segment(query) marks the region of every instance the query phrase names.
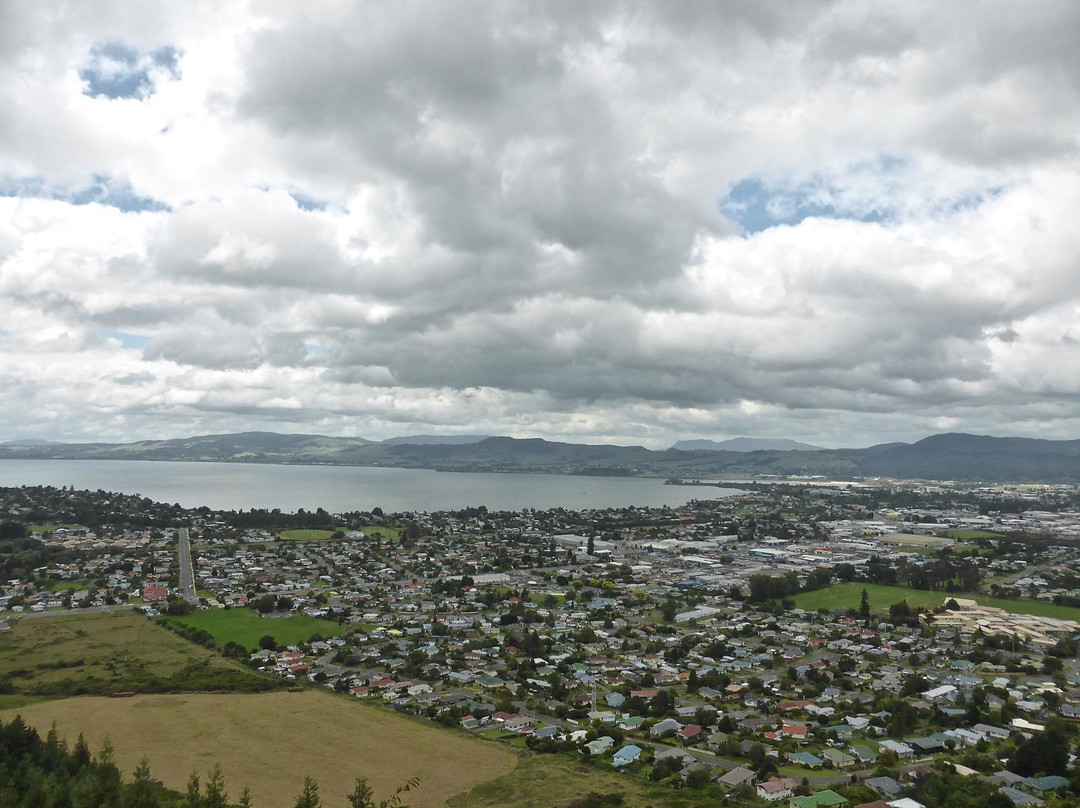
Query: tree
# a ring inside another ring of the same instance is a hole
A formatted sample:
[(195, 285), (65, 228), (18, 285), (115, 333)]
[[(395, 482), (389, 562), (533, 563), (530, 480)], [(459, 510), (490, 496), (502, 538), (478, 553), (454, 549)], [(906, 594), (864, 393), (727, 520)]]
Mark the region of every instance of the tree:
[(252, 800), (250, 790), (246, 785), (241, 793), (240, 797), (237, 804), (238, 808), (252, 808)]
[(188, 782), (184, 801), (182, 803), (184, 808), (201, 808), (202, 804), (200, 781), (197, 772), (193, 771), (190, 776)]
[(266, 650), (273, 650), (277, 647), (276, 639), (271, 635), (265, 635), (259, 639), (259, 647)]
[(228, 796), (226, 790), (224, 777), (220, 764), (216, 764), (214, 768), (210, 774), (206, 783), (204, 801), (205, 808), (227, 808), (228, 804)]
[(140, 760), (133, 773), (133, 782), (126, 795), (125, 808), (157, 808), (158, 802), (155, 795), (154, 788), (151, 778), (148, 758), (144, 756)]
[(373, 792), (365, 777), (358, 777), (355, 782), (353, 791), (347, 798), (350, 808), (374, 808), (374, 801)]
[(401, 803), (401, 795), (416, 788), (419, 784), (419, 779), (415, 777), (397, 787), (391, 796), (376, 803), (374, 797), (373, 792), (367, 781), (367, 777), (358, 777), (355, 782), (353, 791), (347, 798), (350, 808), (409, 808)]
[(304, 780), (303, 788), (294, 805), (294, 808), (322, 808), (322, 802), (318, 792), (318, 784), (312, 777), (306, 776)]
[(870, 609), (868, 593), (866, 589), (864, 588), (861, 593), (859, 612), (860, 617), (865, 620), (869, 618), (871, 613)]

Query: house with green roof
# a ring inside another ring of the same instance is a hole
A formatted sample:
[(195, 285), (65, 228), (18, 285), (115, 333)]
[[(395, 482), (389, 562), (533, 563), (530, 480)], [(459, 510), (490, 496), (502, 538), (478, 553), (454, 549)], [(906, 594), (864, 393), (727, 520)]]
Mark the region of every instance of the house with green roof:
[(796, 796), (791, 798), (789, 804), (789, 808), (827, 808), (830, 806), (838, 806), (846, 803), (847, 799), (841, 795), (831, 790), (827, 790), (806, 796)]

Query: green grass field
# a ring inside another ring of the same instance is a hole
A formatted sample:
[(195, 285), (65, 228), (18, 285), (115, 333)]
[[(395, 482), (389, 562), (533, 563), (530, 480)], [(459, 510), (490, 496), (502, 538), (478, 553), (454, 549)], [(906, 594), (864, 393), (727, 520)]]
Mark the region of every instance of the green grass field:
[(16, 622), (0, 643), (0, 680), (10, 683), (15, 695), (45, 695), (106, 694), (125, 691), (142, 692), (165, 692), (233, 689), (264, 689), (278, 684), (205, 648), (196, 646), (132, 611), (69, 616), (25, 618)]
[(401, 529), (396, 527), (382, 526), (364, 526), (358, 529), (363, 532), (366, 536), (379, 536), (385, 538), (395, 539), (400, 535)]
[(279, 539), (290, 541), (328, 541), (333, 535), (335, 531), (318, 529), (292, 529), (278, 532)]
[(958, 530), (947, 531), (947, 535), (952, 538), (962, 540), (970, 540), (986, 538), (991, 539), (1002, 538), (1003, 534), (982, 530)]
[(872, 613), (887, 614), (889, 607), (905, 599), (911, 608), (933, 609), (941, 605), (950, 597), (974, 599), (982, 605), (1000, 608), (1011, 613), (1035, 615), (1080, 621), (1080, 609), (1035, 600), (995, 598), (980, 594), (932, 592), (908, 588), (855, 582), (835, 585), (826, 589), (797, 595), (794, 599), (798, 607), (809, 610), (828, 609), (859, 609), (862, 589), (866, 589)]
[(204, 630), (211, 634), (220, 647), (230, 641), (235, 642), (249, 650), (258, 648), (260, 639), (267, 634), (273, 636), (278, 644), (284, 646), (308, 641), (312, 636), (318, 634), (324, 637), (339, 636), (344, 628), (336, 622), (297, 614), (287, 618), (265, 618), (250, 609), (235, 608), (204, 610), (180, 617), (170, 617), (167, 622), (176, 622)]
[(84, 526), (75, 524), (49, 524), (45, 525), (30, 526), (31, 533), (38, 534), (46, 532), (53, 532), (59, 529), (65, 529), (73, 531), (84, 531), (88, 529)]

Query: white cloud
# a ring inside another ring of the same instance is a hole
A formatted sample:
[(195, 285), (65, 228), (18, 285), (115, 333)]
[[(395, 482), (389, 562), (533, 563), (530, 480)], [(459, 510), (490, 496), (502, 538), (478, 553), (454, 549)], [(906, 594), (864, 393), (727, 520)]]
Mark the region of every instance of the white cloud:
[(386, 436), (413, 431), (498, 433), (661, 444), (692, 436), (782, 435), (835, 446), (914, 438), (943, 428), (1068, 438), (1077, 430), (1075, 324), (1079, 298), (1078, 56), (1072, 38), (1080, 11), (1064, 0), (1029, 9), (1002, 2), (976, 15), (963, 4), (790, 3), (783, 7), (624, 3), (530, 8), (495, 4), (210, 4), (101, 4), (59, 15), (49, 2), (8, 6), (0, 12), (0, 102), (17, 113), (0, 118), (0, 378), (0, 434), (126, 439), (250, 428)]

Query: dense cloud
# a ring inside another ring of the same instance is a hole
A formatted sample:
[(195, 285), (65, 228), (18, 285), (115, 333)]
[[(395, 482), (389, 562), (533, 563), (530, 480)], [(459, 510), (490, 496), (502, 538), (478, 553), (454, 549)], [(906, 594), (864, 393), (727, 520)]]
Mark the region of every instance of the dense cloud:
[(824, 445), (862, 445), (950, 430), (1056, 437), (1080, 435), (1080, 233), (1073, 223), (1080, 212), (1080, 56), (1073, 44), (1080, 8), (1064, 0), (1031, 7), (925, 3), (557, 3), (535, 8), (506, 3), (335, 3), (304, 4), (115, 4), (7, 3), (0, 12), (0, 144), (0, 436), (123, 440), (253, 428), (384, 437), (417, 432), (490, 433), (667, 445), (683, 437), (786, 436)]

